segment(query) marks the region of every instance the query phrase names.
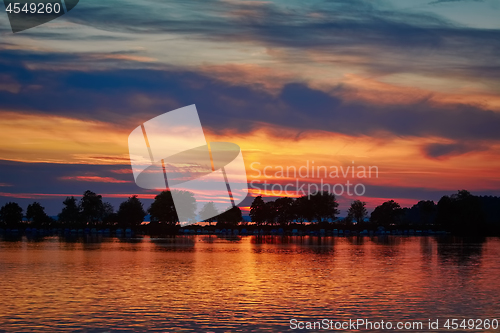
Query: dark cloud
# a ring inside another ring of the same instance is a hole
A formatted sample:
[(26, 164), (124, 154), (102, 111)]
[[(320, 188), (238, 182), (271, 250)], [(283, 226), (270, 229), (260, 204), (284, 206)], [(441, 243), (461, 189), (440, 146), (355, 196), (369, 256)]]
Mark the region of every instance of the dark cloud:
[(442, 159), (465, 154), (470, 152), (474, 152), (487, 150), (487, 147), (485, 145), (478, 143), (456, 143), (446, 144), (438, 143), (429, 144), (423, 147), (424, 152), (427, 157), (434, 159)]
[[(118, 193), (123, 193), (136, 192), (140, 190), (133, 181), (133, 177), (131, 173), (121, 173), (113, 172), (113, 170), (126, 169), (131, 169), (130, 164), (118, 165), (92, 165), (70, 164), (32, 163), (26, 163), (0, 160), (0, 183), (4, 183), (12, 185), (7, 189), (10, 191), (14, 190), (18, 193), (66, 193), (69, 191), (72, 193), (82, 193), (90, 187), (101, 192), (115, 191)], [(129, 183), (90, 182), (71, 179), (80, 176), (85, 176), (89, 177), (96, 176), (103, 178), (111, 178), (122, 181), (126, 181)]]
[[(9, 187), (0, 187), (0, 205), (13, 201), (20, 203), (25, 210), (29, 203), (36, 201), (41, 202), (46, 208), (49, 215), (56, 215), (62, 208), (62, 202), (67, 195), (82, 195), (84, 191), (89, 190), (102, 194), (149, 194), (156, 193), (138, 188), (133, 179), (133, 175), (129, 173), (117, 173), (112, 170), (130, 169), (130, 164), (120, 165), (88, 165), (66, 164), (34, 163), (25, 163), (0, 160), (0, 183), (7, 183)], [(93, 177), (95, 176), (105, 180), (108, 177), (114, 179), (128, 182), (122, 183), (91, 181), (84, 181), (73, 178), (78, 177)], [(104, 198), (118, 208), (119, 203), (125, 200), (125, 198)], [(144, 199), (146, 209), (151, 201)], [(29, 198), (18, 197), (28, 193)]]
[(22, 86), (19, 92), (0, 91), (0, 99), (4, 110), (45, 113), (110, 122), (118, 126), (133, 128), (152, 117), (182, 106), (196, 104), (203, 124), (217, 131), (232, 130), (247, 132), (259, 127), (264, 123), (287, 127), (299, 134), (309, 130), (321, 130), (356, 135), (377, 135), (381, 132), (399, 136), (429, 137), (433, 136), (459, 140), (500, 140), (500, 113), (482, 109), (476, 106), (463, 104), (439, 105), (427, 99), (408, 104), (378, 106), (359, 102), (347, 102), (342, 97), (345, 87), (340, 86), (328, 93), (311, 88), (302, 83), (289, 83), (284, 85), (278, 95), (255, 86), (235, 85), (210, 76), (190, 71), (155, 69), (120, 69), (91, 71), (28, 69), (21, 64), (32, 61), (45, 62), (67, 60), (68, 55), (35, 54), (24, 51), (4, 51), (0, 57), (0, 71)]

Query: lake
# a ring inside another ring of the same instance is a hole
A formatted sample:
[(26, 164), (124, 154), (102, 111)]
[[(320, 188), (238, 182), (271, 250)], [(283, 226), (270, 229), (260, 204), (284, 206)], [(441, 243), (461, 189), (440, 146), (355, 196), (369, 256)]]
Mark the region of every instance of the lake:
[[(331, 325), (361, 319), (375, 323), (385, 322), (411, 324), (439, 320), (437, 329), (423, 328), (425, 332), (450, 331), (444, 328), (447, 319), (461, 319), (500, 320), (500, 238), (466, 240), (461, 238), (424, 236), (420, 237), (388, 236), (380, 237), (248, 236), (228, 238), (204, 235), (170, 238), (104, 238), (100, 236), (87, 236), (71, 239), (56, 236), (30, 240), (24, 236), (16, 239), (0, 238), (0, 331), (15, 332), (23, 331), (50, 332), (68, 331), (101, 332), (119, 331), (196, 332), (265, 332), (314, 331), (297, 329), (325, 319)], [(471, 332), (494, 332), (500, 329), (481, 329), (474, 327)], [(373, 331), (386, 331), (380, 326)], [(357, 331), (350, 327), (342, 331)]]

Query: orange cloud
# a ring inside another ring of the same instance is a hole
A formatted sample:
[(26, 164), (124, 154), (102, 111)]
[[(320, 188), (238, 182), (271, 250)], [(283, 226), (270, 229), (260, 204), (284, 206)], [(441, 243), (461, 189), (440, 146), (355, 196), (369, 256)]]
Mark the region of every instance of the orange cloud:
[(0, 124), (0, 142), (2, 142), (0, 149), (1, 159), (25, 162), (37, 162), (77, 164), (129, 164), (127, 143), (128, 131), (113, 124), (95, 121), (89, 121), (58, 116), (4, 111), (0, 111), (0, 116), (2, 120)]
[[(246, 164), (248, 181), (257, 180), (261, 182), (266, 180), (270, 183), (282, 183), (297, 177), (276, 175), (279, 167), (285, 169), (291, 165), (297, 169), (309, 165), (309, 177), (302, 181), (313, 182), (320, 182), (322, 177), (312, 176), (312, 163), (316, 168), (320, 166), (344, 168), (351, 166), (364, 166), (367, 170), (371, 166), (378, 167), (378, 177), (357, 179), (365, 185), (436, 189), (436, 190), (466, 188), (472, 190), (484, 190), (497, 189), (500, 184), (500, 176), (497, 172), (500, 168), (500, 160), (498, 156), (499, 144), (489, 144), (489, 150), (472, 151), (464, 155), (453, 156), (445, 160), (428, 159), (421, 150), (423, 145), (437, 142), (444, 143), (449, 142), (439, 138), (397, 138), (381, 135), (377, 138), (365, 136), (355, 137), (341, 134), (317, 131), (304, 133), (299, 139), (292, 135), (288, 137), (284, 135), (277, 139), (272, 136), (274, 132), (286, 133), (287, 129), (280, 129), (268, 127), (246, 134), (230, 133), (207, 133), (207, 139), (214, 141), (231, 141), (239, 144), (242, 149)], [(357, 174), (353, 177), (351, 173), (345, 177), (324, 180), (330, 183), (344, 183), (348, 179), (359, 178)], [(271, 176), (267, 178), (264, 173), (265, 167)]]
[(119, 174), (132, 174), (132, 169), (128, 168), (126, 169), (121, 169), (111, 170), (111, 172)]
[[(246, 165), (248, 181), (268, 179), (263, 175), (264, 167), (291, 166), (299, 167), (312, 162), (317, 166), (350, 166), (354, 160), (356, 166), (378, 166), (379, 178), (363, 179), (363, 184), (390, 187), (410, 187), (443, 190), (465, 188), (472, 191), (495, 190), (500, 186), (500, 159), (498, 158), (499, 144), (485, 143), (486, 149), (479, 151), (471, 151), (464, 155), (451, 156), (444, 160), (429, 159), (421, 148), (429, 144), (450, 144), (449, 140), (438, 138), (395, 137), (381, 133), (377, 137), (361, 136), (356, 137), (323, 131), (308, 131), (297, 135), (296, 130), (261, 123), (259, 129), (252, 132), (240, 133), (232, 130), (215, 132), (205, 129), (207, 141), (234, 142), (241, 146)], [(61, 117), (0, 111), (2, 121), (0, 125), (1, 159), (28, 162), (37, 162), (77, 164), (130, 165), (127, 145), (129, 130), (118, 127), (114, 124)], [(83, 176), (84, 178), (72, 180), (112, 182), (114, 178), (90, 178)], [(130, 168), (120, 167), (112, 172), (119, 174), (131, 173)], [(275, 177), (269, 182), (283, 182), (285, 178)], [(310, 177), (308, 181), (319, 182), (322, 177)]]

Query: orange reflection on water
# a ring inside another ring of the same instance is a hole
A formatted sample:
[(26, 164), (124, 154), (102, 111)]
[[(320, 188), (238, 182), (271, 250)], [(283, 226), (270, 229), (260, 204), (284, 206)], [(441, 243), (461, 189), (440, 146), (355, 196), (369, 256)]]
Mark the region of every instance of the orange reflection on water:
[(0, 305), (0, 328), (9, 331), (32, 330), (41, 331), (82, 330), (99, 331), (112, 329), (166, 331), (287, 331), (292, 317), (301, 320), (320, 320), (324, 318), (335, 320), (365, 318), (372, 320), (427, 320), (431, 318), (498, 318), (500, 283), (497, 261), (500, 254), (500, 240), (492, 238), (469, 242), (458, 239), (443, 239), (431, 237), (308, 237), (252, 236), (220, 237), (207, 235), (170, 238), (139, 237), (134, 239), (91, 237), (76, 239), (52, 237), (37, 241), (25, 238), (0, 240), (0, 276), (2, 283), (2, 301)]

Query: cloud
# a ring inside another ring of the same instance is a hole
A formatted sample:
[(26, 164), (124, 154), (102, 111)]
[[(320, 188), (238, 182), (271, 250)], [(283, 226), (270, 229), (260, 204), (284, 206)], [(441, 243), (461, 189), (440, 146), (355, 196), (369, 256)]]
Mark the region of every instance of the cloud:
[[(462, 26), (431, 13), (396, 9), (383, 2), (364, 0), (321, 0), (298, 5), (291, 3), (259, 1), (236, 1), (218, 0), (207, 2), (199, 0), (187, 2), (179, 0), (164, 2), (149, 0), (129, 2), (124, 6), (122, 2), (110, 0), (105, 2), (87, 2), (62, 18), (78, 24), (67, 24), (50, 29), (31, 29), (24, 36), (40, 41), (47, 40), (46, 46), (67, 39), (65, 47), (72, 50), (70, 54), (61, 53), (52, 59), (46, 57), (45, 62), (59, 69), (68, 66), (85, 69), (91, 64), (102, 69), (116, 66), (118, 60), (128, 60), (127, 66), (136, 66), (172, 65), (172, 61), (207, 63), (221, 61), (234, 62), (235, 55), (246, 57), (244, 50), (248, 49), (268, 52), (260, 61), (275, 61), (293, 66), (317, 62), (324, 66), (341, 66), (357, 72), (361, 70), (374, 75), (384, 75), (397, 73), (447, 77), (451, 79), (471, 79), (487, 82), (496, 81), (500, 74), (499, 55), (500, 47), (500, 31), (496, 29), (479, 29)], [(109, 42), (105, 49), (127, 48), (131, 45), (144, 45), (148, 50), (124, 50), (107, 54), (93, 54), (87, 48), (100, 51), (107, 38)], [(189, 54), (189, 61), (175, 52), (168, 52), (166, 57), (164, 49), (179, 49)], [(96, 34), (96, 28), (101, 30), (102, 34)], [(38, 55), (39, 62), (44, 55)], [(61, 50), (59, 43), (55, 49)]]
[[(225, 78), (219, 80), (205, 71), (201, 73), (180, 69), (117, 69), (89, 71), (29, 69), (19, 64), (26, 60), (43, 56), (24, 51), (11, 51), (4, 51), (0, 57), (0, 71), (22, 85), (18, 92), (0, 91), (3, 109), (14, 111), (56, 115), (111, 123), (126, 132), (157, 115), (186, 105), (197, 104), (202, 123), (216, 133), (227, 130), (245, 133), (267, 125), (289, 128), (298, 136), (305, 131), (321, 130), (357, 136), (362, 135), (374, 136), (382, 133), (398, 136), (427, 137), (431, 136), (456, 140), (500, 140), (500, 113), (469, 104), (436, 103), (428, 96), (406, 103), (394, 103), (390, 105), (371, 104), (367, 102), (343, 99), (344, 92), (351, 93), (352, 89), (339, 85), (329, 91), (318, 90), (300, 82), (283, 83), (280, 89), (269, 92), (254, 85), (229, 81)], [(51, 55), (45, 54), (43, 59), (49, 59)], [(279, 130), (274, 135), (281, 136)]]
[(327, 62), (340, 56), (365, 59), (357, 65), (376, 73), (410, 72), (431, 74), (444, 73), (451, 76), (477, 74), (492, 78), (498, 77), (498, 52), (500, 48), (500, 31), (491, 29), (474, 29), (458, 25), (431, 13), (398, 10), (370, 0), (354, 0), (318, 1), (297, 5), (291, 3), (242, 1), (170, 1), (166, 3), (148, 0), (121, 6), (115, 1), (88, 3), (66, 17), (72, 22), (112, 32), (128, 33), (130, 37), (137, 33), (137, 38), (144, 34), (155, 35), (165, 34), (191, 40), (231, 43), (248, 43), (272, 49), (285, 48), (296, 60), (307, 61), (308, 53), (313, 51), (323, 53)]
[[(132, 195), (136, 194), (143, 200), (146, 209), (159, 192), (140, 189), (133, 180), (133, 174), (117, 174), (111, 170), (130, 168), (130, 164), (118, 165), (92, 165), (40, 163), (29, 163), (6, 161), (0, 160), (0, 183), (7, 183), (12, 186), (2, 188), (0, 195), (0, 206), (10, 201), (19, 202), (24, 209), (35, 200), (41, 202), (47, 209), (48, 215), (56, 215), (62, 208), (62, 201), (68, 196), (80, 197), (87, 189), (100, 194), (117, 208), (121, 202)], [(79, 177), (74, 175), (84, 175)]]
[(131, 168), (127, 168), (125, 169), (121, 169), (111, 170), (111, 172), (119, 174), (132, 174), (133, 172)]
[(149, 191), (142, 191), (135, 185), (132, 174), (117, 174), (110, 171), (119, 168), (129, 167), (129, 165), (100, 165), (78, 164), (32, 163), (26, 163), (0, 160), (0, 168), (2, 171), (0, 175), (0, 183), (6, 183), (10, 184), (9, 191), (13, 193), (17, 192), (22, 193), (82, 193), (91, 186), (96, 191), (102, 192), (129, 193), (146, 193)]
[(432, 159), (444, 159), (465, 154), (472, 152), (475, 152), (487, 150), (487, 147), (481, 144), (467, 143), (451, 143), (447, 144), (439, 143), (433, 143), (427, 145), (423, 147), (424, 152), (426, 156)]

